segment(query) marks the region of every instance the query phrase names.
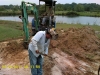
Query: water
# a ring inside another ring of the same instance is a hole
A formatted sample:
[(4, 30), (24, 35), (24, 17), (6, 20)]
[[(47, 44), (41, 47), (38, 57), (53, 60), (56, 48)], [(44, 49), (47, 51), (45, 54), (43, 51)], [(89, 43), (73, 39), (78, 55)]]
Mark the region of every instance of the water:
[(100, 17), (90, 17), (84, 16), (74, 17), (60, 16), (56, 16), (56, 18), (57, 22), (62, 23), (75, 24), (84, 24), (87, 25), (85, 24), (92, 25), (100, 25)]
[[(88, 25), (86, 24), (91, 25), (100, 25), (100, 17), (90, 17), (84, 16), (74, 17), (60, 16), (54, 16), (56, 17), (56, 21), (57, 23), (61, 23), (74, 24), (81, 24)], [(0, 20), (4, 20), (15, 21), (21, 22), (21, 18), (20, 20), (18, 16), (0, 16)], [(30, 23), (33, 17), (31, 16), (30, 15), (28, 19), (29, 21)]]

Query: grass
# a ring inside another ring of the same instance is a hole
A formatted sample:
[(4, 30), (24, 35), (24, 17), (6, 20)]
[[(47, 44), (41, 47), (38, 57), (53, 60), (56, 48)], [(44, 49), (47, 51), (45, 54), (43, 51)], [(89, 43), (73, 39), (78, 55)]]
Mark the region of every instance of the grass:
[[(0, 20), (0, 41), (3, 41), (8, 39), (12, 39), (16, 38), (21, 37), (24, 35), (23, 32), (23, 26), (22, 22), (18, 22), (8, 21)], [(100, 31), (100, 26), (94, 25), (89, 25), (75, 24), (67, 24), (61, 23), (57, 23), (56, 26), (57, 29), (66, 29), (74, 27), (75, 28), (82, 28), (84, 26), (90, 26), (92, 28), (96, 31)], [(100, 39), (100, 34), (98, 34), (97, 35)]]
[[(80, 15), (78, 16), (87, 16), (96, 17), (100, 17), (100, 12), (89, 12), (83, 11), (85, 12), (76, 12), (76, 13)], [(69, 12), (71, 11), (55, 11), (55, 14), (58, 15), (65, 15)], [(72, 11), (74, 12), (76, 11)]]
[(21, 30), (22, 28), (22, 23), (20, 22), (8, 21), (0, 20), (0, 26), (2, 26), (12, 28)]
[(17, 38), (23, 36), (22, 25), (20, 22), (6, 21), (0, 20), (0, 41), (4, 41), (5, 40)]
[(59, 29), (67, 29), (73, 27), (77, 28), (81, 28), (83, 25), (76, 24), (78, 25), (74, 24), (69, 24), (59, 23), (55, 26)]
[(96, 17), (100, 17), (100, 12), (78, 12), (77, 13), (81, 15), (79, 16), (90, 16), (93, 17), (91, 16)]
[(58, 15), (67, 15), (65, 14), (69, 11), (55, 11), (55, 14)]
[(58, 23), (56, 27), (59, 29), (67, 29), (72, 27), (77, 28), (82, 28), (84, 26), (89, 26), (96, 31), (100, 31), (100, 26), (96, 25), (88, 25), (76, 24), (66, 24), (62, 23), (64, 24)]
[[(80, 15), (78, 16), (90, 16), (93, 17), (91, 16), (96, 17), (100, 17), (100, 12), (85, 12), (87, 11), (82, 12), (70, 11), (55, 11), (55, 15), (67, 15), (68, 12), (76, 12), (76, 13)], [(14, 11), (8, 10), (10, 11), (0, 11), (0, 16), (9, 16), (7, 15), (11, 16), (10, 15), (16, 16), (14, 15), (21, 15), (21, 11)], [(32, 13), (28, 12), (29, 15), (32, 15), (30, 14)], [(72, 15), (73, 15), (73, 14), (72, 13)], [(76, 16), (77, 16), (77, 15), (76, 14)]]
[(20, 36), (22, 36), (22, 31), (17, 29), (10, 28), (8, 27), (0, 26), (0, 41), (3, 41), (4, 40), (17, 38)]
[(0, 16), (12, 16), (17, 15), (21, 15), (21, 11), (14, 11), (8, 10), (10, 11), (0, 11)]

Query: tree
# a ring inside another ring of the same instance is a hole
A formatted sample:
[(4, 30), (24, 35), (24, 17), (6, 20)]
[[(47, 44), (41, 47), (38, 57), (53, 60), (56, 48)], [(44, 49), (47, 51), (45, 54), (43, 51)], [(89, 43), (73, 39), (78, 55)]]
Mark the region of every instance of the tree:
[(75, 8), (77, 4), (73, 2), (71, 5), (72, 6), (72, 10), (75, 11)]
[(2, 6), (0, 6), (0, 11), (4, 11), (6, 9)]
[(80, 4), (79, 4), (75, 6), (75, 10), (78, 12), (84, 11), (84, 6)]

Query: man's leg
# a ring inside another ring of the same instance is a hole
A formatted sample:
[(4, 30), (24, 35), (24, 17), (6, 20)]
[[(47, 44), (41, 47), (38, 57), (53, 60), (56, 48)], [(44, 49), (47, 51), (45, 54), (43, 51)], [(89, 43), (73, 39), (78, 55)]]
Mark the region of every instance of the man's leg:
[(42, 20), (42, 25), (46, 24), (45, 23), (46, 18), (44, 16)]
[(42, 69), (43, 63), (43, 59), (41, 55), (39, 55), (39, 57), (37, 59), (37, 75), (43, 75), (43, 70)]
[(51, 27), (51, 15), (49, 18), (49, 24)]
[(37, 61), (37, 57), (35, 57), (31, 50), (28, 50), (29, 54), (30, 66), (31, 70), (31, 74), (33, 75), (37, 75), (37, 70), (36, 65)]

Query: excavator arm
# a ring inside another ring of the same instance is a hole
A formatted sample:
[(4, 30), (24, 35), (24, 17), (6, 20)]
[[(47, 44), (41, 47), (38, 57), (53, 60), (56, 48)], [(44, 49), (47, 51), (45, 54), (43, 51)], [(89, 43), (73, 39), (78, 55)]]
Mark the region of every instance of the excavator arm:
[[(35, 21), (34, 19), (35, 25), (36, 30), (38, 30), (39, 22), (38, 16), (38, 12), (35, 4), (27, 2), (22, 1), (21, 6), (22, 15), (23, 29), (25, 37), (25, 41), (27, 44), (29, 40), (29, 36), (31, 35), (29, 35), (28, 22), (28, 11), (32, 11), (31, 12), (34, 16)], [(32, 6), (27, 6), (27, 4), (30, 4)]]

